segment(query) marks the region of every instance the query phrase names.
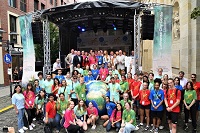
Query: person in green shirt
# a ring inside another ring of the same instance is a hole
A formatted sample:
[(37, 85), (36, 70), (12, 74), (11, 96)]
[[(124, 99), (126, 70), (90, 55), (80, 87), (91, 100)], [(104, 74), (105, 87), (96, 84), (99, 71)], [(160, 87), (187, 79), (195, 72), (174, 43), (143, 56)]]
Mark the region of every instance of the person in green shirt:
[(135, 115), (136, 115), (135, 111), (131, 109), (131, 103), (127, 102), (126, 104), (125, 102), (125, 110), (123, 112), (122, 117), (122, 121), (121, 128), (119, 132), (120, 133), (132, 133), (130, 132), (136, 130), (140, 129), (136, 126), (136, 119)]
[(89, 69), (90, 69), (88, 65), (87, 65), (85, 70), (83, 70), (83, 76), (88, 76)]
[(184, 105), (185, 121), (184, 131), (185, 129), (187, 132), (188, 126), (189, 113), (191, 116), (193, 129), (192, 133), (196, 133), (196, 126), (197, 128), (196, 119), (196, 105), (195, 103), (197, 99), (197, 95), (196, 92), (193, 87), (193, 83), (191, 81), (187, 82), (185, 91), (184, 96), (184, 101), (183, 99)]
[(69, 97), (68, 93), (70, 90), (70, 85), (67, 85), (67, 84), (66, 80), (62, 80), (62, 82), (61, 86), (58, 91), (58, 94), (64, 93), (65, 97), (66, 100), (70, 100), (70, 95)]
[(80, 84), (76, 86), (75, 91), (75, 92), (79, 101), (80, 100), (86, 101), (86, 85), (84, 83), (84, 78), (82, 77), (80, 77)]
[(127, 81), (126, 80), (126, 76), (124, 75), (122, 75), (121, 78), (122, 79), (119, 84), (120, 84), (121, 89), (120, 96), (120, 100), (124, 99), (123, 98), (123, 93), (124, 93), (128, 92), (129, 88), (129, 85)]
[(127, 102), (130, 102), (131, 104), (131, 100), (129, 100), (129, 96), (128, 93), (124, 93), (123, 96), (123, 98), (120, 102), (124, 111), (125, 107), (125, 103)]
[[(56, 128), (56, 132), (60, 132), (61, 126), (62, 125), (64, 124), (64, 120), (63, 117), (67, 108), (68, 101), (65, 99), (65, 94), (64, 93), (60, 93), (59, 96), (59, 98), (58, 98), (56, 103), (57, 111), (55, 118)], [(61, 125), (60, 122), (61, 118), (62, 120)]]
[(46, 92), (48, 94), (52, 93), (52, 86), (54, 83), (54, 82), (51, 78), (51, 74), (47, 74), (46, 79), (43, 83), (43, 86), (42, 87)]

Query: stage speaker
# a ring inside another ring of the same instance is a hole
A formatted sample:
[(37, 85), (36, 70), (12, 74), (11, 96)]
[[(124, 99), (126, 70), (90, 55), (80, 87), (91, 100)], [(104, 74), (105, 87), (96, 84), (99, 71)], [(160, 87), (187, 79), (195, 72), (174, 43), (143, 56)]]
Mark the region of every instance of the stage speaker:
[(39, 22), (35, 21), (37, 22), (32, 22), (31, 24), (32, 28), (33, 38), (34, 44), (43, 44), (43, 26), (42, 22)]
[(154, 15), (142, 15), (141, 19), (142, 21), (142, 35), (141, 33), (142, 40), (153, 40), (154, 36)]

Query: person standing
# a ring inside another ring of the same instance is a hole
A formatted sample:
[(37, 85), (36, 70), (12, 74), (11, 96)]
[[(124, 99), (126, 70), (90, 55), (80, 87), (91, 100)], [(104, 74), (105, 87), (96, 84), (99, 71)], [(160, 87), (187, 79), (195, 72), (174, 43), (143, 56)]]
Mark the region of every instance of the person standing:
[(96, 57), (98, 60), (98, 65), (100, 68), (103, 63), (103, 57), (100, 51), (98, 51), (98, 55)]
[(70, 74), (72, 74), (73, 70), (73, 59), (75, 55), (74, 50), (75, 49), (71, 49), (71, 53), (69, 53), (65, 59), (66, 64), (68, 65), (66, 66), (70, 68)]
[(189, 80), (184, 77), (185, 73), (182, 71), (180, 71), (179, 73), (180, 83), (180, 84), (185, 90), (186, 84), (188, 81)]
[(24, 127), (23, 116), (24, 116), (25, 108), (24, 110), (25, 100), (24, 95), (22, 93), (22, 89), (21, 85), (16, 85), (14, 89), (14, 92), (12, 96), (12, 103), (14, 108), (17, 115), (18, 121), (18, 129), (19, 133), (24, 133), (24, 130), (26, 129), (28, 129)]
[(168, 90), (166, 90), (165, 98), (165, 102), (167, 113), (169, 128), (171, 133), (175, 133), (177, 132), (177, 128), (178, 118), (180, 111), (180, 106), (179, 106), (181, 98), (181, 94), (180, 90), (176, 89), (174, 85), (174, 80), (171, 78), (169, 78), (168, 81), (168, 88), (169, 86)]
[(89, 58), (90, 69), (92, 70), (93, 69), (93, 65), (96, 64), (97, 64), (98, 59), (96, 57), (94, 51), (93, 52), (92, 50), (91, 55)]
[(62, 70), (60, 69), (58, 69), (58, 73), (54, 78), (60, 79), (59, 80), (61, 84), (62, 80), (66, 79), (65, 78), (63, 74), (62, 76)]
[(75, 91), (75, 89), (79, 84), (77, 77), (77, 75), (76, 77), (74, 74), (72, 83), (70, 87), (70, 91), (68, 93), (70, 97), (70, 98), (74, 103), (76, 106), (78, 104), (78, 100), (77, 95)]
[(103, 63), (99, 71), (99, 76), (102, 81), (106, 81), (105, 80), (108, 74), (108, 69), (106, 68), (105, 67)]
[(84, 76), (84, 82), (87, 83), (90, 81), (93, 81), (94, 80), (94, 76), (93, 78), (91, 70), (89, 70), (88, 75)]
[(51, 93), (52, 92), (51, 89), (52, 91), (52, 86), (54, 83), (54, 82), (51, 78), (51, 74), (47, 74), (46, 79), (43, 84), (42, 88), (46, 91), (47, 95)]
[(84, 83), (84, 79), (82, 76), (80, 79), (80, 84), (76, 86), (75, 91), (76, 95), (78, 99), (78, 101), (81, 100), (86, 101), (86, 85)]
[(73, 67), (76, 68), (78, 64), (80, 64), (80, 68), (82, 68), (83, 61), (83, 57), (80, 55), (80, 51), (77, 51), (77, 55), (74, 56), (73, 61)]
[(111, 77), (111, 83), (108, 84), (108, 86), (110, 93), (110, 99), (111, 101), (116, 103), (120, 101), (120, 97), (119, 93), (121, 92), (121, 88), (119, 84), (115, 82), (115, 81), (114, 77)]
[(197, 95), (195, 89), (194, 91), (193, 85), (191, 81), (190, 81), (188, 82), (187, 82), (185, 90), (183, 104), (184, 102), (184, 107), (185, 119), (185, 123), (184, 130), (187, 131), (188, 127), (188, 123), (189, 115), (191, 116), (193, 129), (192, 133), (196, 133), (197, 131), (196, 126), (197, 128), (196, 117), (196, 105), (195, 103), (197, 99)]
[(19, 80), (22, 80), (23, 72), (23, 67), (20, 67), (19, 70), (18, 74)]
[[(40, 87), (43, 87), (44, 81), (43, 74), (42, 72), (38, 72), (38, 76), (39, 84)], [(43, 89), (44, 89), (45, 88), (43, 88)]]
[(125, 57), (122, 53), (122, 50), (119, 50), (119, 54), (116, 58), (116, 63), (117, 61), (116, 65), (117, 63), (117, 69), (119, 72), (120, 74), (122, 69), (123, 71), (125, 68)]
[(97, 79), (98, 81), (99, 73), (99, 68), (98, 70), (97, 65), (93, 65), (93, 69), (91, 70), (92, 74), (92, 75), (96, 81)]

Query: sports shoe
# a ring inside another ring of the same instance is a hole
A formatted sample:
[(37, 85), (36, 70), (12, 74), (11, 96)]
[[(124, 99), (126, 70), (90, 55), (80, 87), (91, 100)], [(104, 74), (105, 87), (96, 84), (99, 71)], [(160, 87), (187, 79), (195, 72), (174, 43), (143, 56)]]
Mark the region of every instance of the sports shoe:
[(150, 127), (148, 126), (146, 126), (145, 130), (144, 128), (145, 131), (149, 130)]
[(24, 131), (22, 127), (19, 131), (18, 129), (19, 133), (24, 133)]
[(158, 133), (158, 128), (155, 128), (154, 133)]
[(139, 126), (143, 126), (143, 123), (139, 123), (138, 127)]
[(136, 131), (140, 129), (139, 128), (137, 125), (134, 130)]
[(31, 122), (31, 126), (34, 128), (36, 125), (32, 123)]
[(93, 125), (91, 129), (93, 129), (93, 131), (96, 127), (96, 125)]
[(191, 123), (193, 121), (190, 119), (188, 119), (188, 122)]
[(36, 121), (36, 118), (33, 118), (33, 121)]
[(164, 129), (164, 126), (160, 125), (159, 128), (160, 130)]
[(29, 126), (29, 130), (32, 131), (33, 129), (33, 128), (30, 124)]
[(155, 127), (153, 126), (151, 130), (150, 131), (150, 132), (154, 132)]
[(24, 126), (23, 125), (23, 129), (24, 131), (28, 130), (28, 128)]

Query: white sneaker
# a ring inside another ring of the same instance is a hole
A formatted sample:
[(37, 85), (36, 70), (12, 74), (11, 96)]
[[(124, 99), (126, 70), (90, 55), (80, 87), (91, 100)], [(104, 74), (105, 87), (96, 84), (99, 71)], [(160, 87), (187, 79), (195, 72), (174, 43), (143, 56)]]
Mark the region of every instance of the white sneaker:
[(93, 129), (93, 131), (96, 127), (96, 125), (93, 125), (91, 129)]
[(24, 131), (28, 130), (28, 128), (24, 126), (23, 125), (23, 129)]
[(34, 129), (33, 128), (30, 124), (29, 126), (29, 129), (30, 131)]
[(193, 121), (190, 119), (188, 119), (188, 122), (191, 123)]
[(24, 133), (24, 131), (22, 127), (19, 131), (18, 129), (19, 133)]
[(136, 131), (140, 129), (139, 128), (137, 125), (134, 130)]
[(160, 131), (161, 130), (164, 129), (164, 126), (160, 125), (162, 126), (159, 126)]
[(36, 121), (36, 118), (33, 118), (33, 121)]
[(139, 126), (143, 126), (143, 123), (139, 123), (138, 127)]
[(34, 128), (36, 125), (32, 123), (31, 122), (31, 126)]

